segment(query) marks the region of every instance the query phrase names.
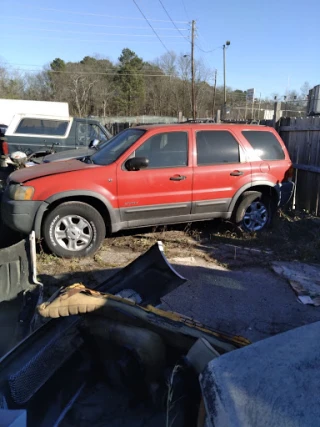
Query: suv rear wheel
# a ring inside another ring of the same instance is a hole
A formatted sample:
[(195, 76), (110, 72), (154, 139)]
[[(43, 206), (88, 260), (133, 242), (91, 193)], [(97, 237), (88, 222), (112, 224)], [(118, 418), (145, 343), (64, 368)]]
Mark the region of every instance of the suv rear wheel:
[(106, 227), (103, 219), (99, 212), (91, 206), (85, 203), (72, 201), (63, 203), (51, 211), (45, 219), (43, 226), (43, 233), (45, 242), (50, 250), (59, 257), (70, 258), (74, 257), (78, 258), (91, 255), (97, 251), (106, 235)]
[(245, 193), (235, 212), (235, 220), (236, 224), (240, 226), (244, 231), (251, 232), (261, 231), (267, 228), (271, 224), (274, 213), (275, 212), (274, 203), (271, 197), (265, 196), (260, 192), (252, 191)]

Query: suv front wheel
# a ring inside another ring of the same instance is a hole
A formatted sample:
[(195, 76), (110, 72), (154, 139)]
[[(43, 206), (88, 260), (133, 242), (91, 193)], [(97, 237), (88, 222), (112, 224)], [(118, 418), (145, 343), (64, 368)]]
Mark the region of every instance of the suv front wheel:
[(254, 232), (261, 231), (267, 228), (271, 224), (273, 216), (275, 211), (275, 207), (272, 198), (264, 195), (260, 192), (254, 191), (249, 191), (244, 194), (235, 212), (235, 221), (237, 225), (241, 227), (245, 231), (250, 232)]
[(85, 203), (72, 201), (63, 203), (51, 211), (45, 219), (43, 226), (43, 234), (45, 242), (49, 249), (51, 251), (58, 256), (66, 258), (78, 258), (92, 255), (97, 251), (106, 235), (106, 227), (103, 219), (99, 212), (91, 206)]

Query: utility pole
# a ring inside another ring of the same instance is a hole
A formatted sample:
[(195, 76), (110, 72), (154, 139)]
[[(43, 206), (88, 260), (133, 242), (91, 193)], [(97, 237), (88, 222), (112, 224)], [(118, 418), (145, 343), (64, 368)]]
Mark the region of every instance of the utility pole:
[(212, 115), (213, 120), (214, 118), (215, 107), (216, 95), (216, 89), (217, 75), (217, 71), (215, 68), (214, 83), (213, 98)]
[(223, 48), (223, 69), (224, 85), (224, 109), (226, 106), (226, 56), (225, 54), (226, 46), (224, 43)]
[(226, 46), (228, 46), (230, 45), (230, 41), (226, 41), (226, 42), (223, 46), (223, 66), (224, 84), (224, 103), (223, 107), (224, 113), (223, 111), (224, 118), (225, 120), (226, 110), (226, 52)]
[(191, 42), (191, 69), (192, 89), (192, 112), (193, 120), (197, 119), (196, 118), (196, 110), (195, 91), (195, 79), (194, 60), (194, 50), (195, 30), (195, 20), (192, 20)]

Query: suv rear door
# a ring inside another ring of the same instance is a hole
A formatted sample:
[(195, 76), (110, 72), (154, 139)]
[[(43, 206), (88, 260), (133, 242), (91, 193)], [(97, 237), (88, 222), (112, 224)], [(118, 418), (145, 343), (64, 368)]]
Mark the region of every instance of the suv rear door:
[[(121, 221), (128, 221), (128, 228), (133, 226), (186, 221), (190, 218), (192, 195), (192, 169), (189, 145), (190, 136), (188, 130), (180, 130), (158, 132), (147, 138), (119, 164), (117, 174), (119, 207), (120, 209)], [(147, 157), (150, 165), (145, 169), (137, 171), (128, 171), (124, 166), (125, 161), (131, 157)]]
[(246, 159), (245, 153), (242, 147), (239, 143), (235, 135), (226, 129), (220, 129), (205, 128), (194, 131), (194, 135), (197, 155), (197, 161), (194, 170), (193, 204), (192, 209), (193, 217), (212, 218), (210, 217), (221, 216), (227, 212), (232, 199), (235, 194), (242, 186), (251, 181), (251, 165)]
[(249, 143), (252, 148), (252, 152), (250, 155), (252, 170), (252, 180), (269, 180), (274, 183), (281, 183), (285, 178), (286, 171), (290, 168), (291, 162), (286, 150), (279, 138), (271, 129), (265, 128), (259, 128), (255, 130), (250, 129), (242, 131), (242, 135)]

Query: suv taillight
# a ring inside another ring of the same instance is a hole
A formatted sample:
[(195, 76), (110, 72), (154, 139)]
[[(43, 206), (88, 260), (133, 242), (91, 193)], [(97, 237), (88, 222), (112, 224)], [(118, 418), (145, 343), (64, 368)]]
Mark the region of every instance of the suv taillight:
[(8, 155), (9, 153), (9, 149), (7, 141), (3, 140), (2, 139), (1, 144), (2, 151), (4, 155)]
[(287, 170), (285, 174), (284, 181), (292, 181), (294, 173), (294, 169), (292, 165), (291, 165), (289, 169)]

